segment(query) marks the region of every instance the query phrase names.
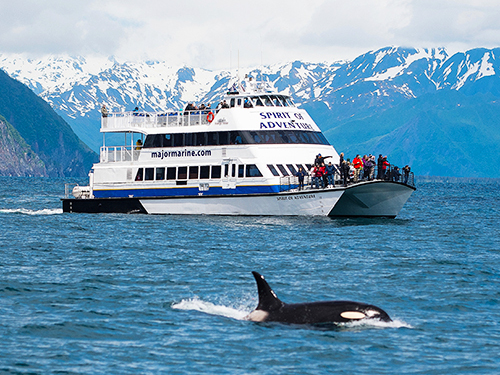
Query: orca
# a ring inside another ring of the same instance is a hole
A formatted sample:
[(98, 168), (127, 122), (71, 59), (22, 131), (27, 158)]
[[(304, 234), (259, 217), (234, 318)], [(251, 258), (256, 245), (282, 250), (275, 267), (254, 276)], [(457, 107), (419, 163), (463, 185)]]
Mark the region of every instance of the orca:
[(291, 324), (303, 324), (342, 323), (371, 319), (375, 319), (386, 322), (391, 322), (392, 320), (386, 312), (375, 306), (363, 303), (348, 301), (329, 301), (306, 303), (287, 304), (281, 301), (270, 287), (262, 275), (257, 272), (253, 271), (253, 274), (257, 283), (259, 302), (257, 308), (244, 318), (247, 320), (257, 322), (277, 322)]

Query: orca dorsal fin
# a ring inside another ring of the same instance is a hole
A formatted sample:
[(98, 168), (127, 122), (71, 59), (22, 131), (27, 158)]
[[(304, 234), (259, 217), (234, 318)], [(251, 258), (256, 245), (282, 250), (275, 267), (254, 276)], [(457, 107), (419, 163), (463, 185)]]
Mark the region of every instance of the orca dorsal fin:
[(277, 296), (268, 284), (262, 275), (261, 276), (258, 272), (252, 271), (256, 281), (258, 290), (259, 301), (258, 305), (256, 309), (264, 311), (272, 311), (281, 308), (284, 304)]

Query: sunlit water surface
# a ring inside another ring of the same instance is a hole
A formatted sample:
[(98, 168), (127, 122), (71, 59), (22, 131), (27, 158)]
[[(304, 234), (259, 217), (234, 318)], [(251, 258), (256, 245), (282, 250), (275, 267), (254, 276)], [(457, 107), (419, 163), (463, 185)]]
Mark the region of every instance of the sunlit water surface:
[[(282, 374), (311, 374), (326, 373), (349, 374), (500, 374), (500, 183), (421, 183), (396, 219), (358, 219), (117, 215), (62, 214), (60, 201), (66, 181), (56, 179), (0, 178), (0, 373), (30, 373), (155, 374), (159, 373)], [(339, 326), (316, 327), (253, 323), (243, 319), (257, 304), (257, 292), (251, 270), (260, 271), (285, 303), (330, 300), (353, 300), (377, 305), (389, 313), (394, 322), (361, 322)]]

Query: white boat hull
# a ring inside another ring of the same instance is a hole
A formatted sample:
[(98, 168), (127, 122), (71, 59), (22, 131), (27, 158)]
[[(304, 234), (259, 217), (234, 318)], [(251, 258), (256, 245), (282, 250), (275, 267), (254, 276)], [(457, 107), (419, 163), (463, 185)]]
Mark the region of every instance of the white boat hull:
[(395, 217), (415, 189), (404, 184), (382, 181), (372, 181), (349, 186), (330, 189), (315, 189), (277, 194), (261, 195), (250, 195), (179, 197), (140, 199), (140, 203), (148, 214), (193, 214), (216, 215), (260, 215), (283, 216), (321, 216), (344, 217)]
[(286, 216), (327, 216), (343, 193), (343, 189), (327, 189), (323, 190), (310, 190), (283, 194), (255, 195), (209, 196), (144, 199), (139, 200), (148, 214), (193, 214), (216, 215), (263, 215)]

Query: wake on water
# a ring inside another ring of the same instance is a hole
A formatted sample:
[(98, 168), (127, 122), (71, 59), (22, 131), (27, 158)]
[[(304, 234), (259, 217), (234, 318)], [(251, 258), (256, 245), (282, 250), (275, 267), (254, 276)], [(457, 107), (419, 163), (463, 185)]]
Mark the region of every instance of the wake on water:
[[(217, 305), (210, 302), (203, 301), (198, 298), (191, 298), (193, 299), (182, 300), (181, 302), (172, 304), (173, 309), (197, 311), (213, 315), (221, 316), (238, 320), (246, 320), (244, 319), (252, 310), (252, 308), (244, 307), (237, 308), (221, 305)], [(334, 326), (349, 329), (380, 328), (413, 328), (412, 326), (403, 321), (396, 319), (390, 322), (385, 322), (375, 319), (367, 319), (359, 321), (355, 321), (344, 323), (333, 324)]]
[(16, 213), (28, 215), (51, 215), (62, 214), (63, 212), (62, 208), (51, 209), (33, 210), (21, 208), (17, 208), (19, 209), (0, 209), (0, 213)]

